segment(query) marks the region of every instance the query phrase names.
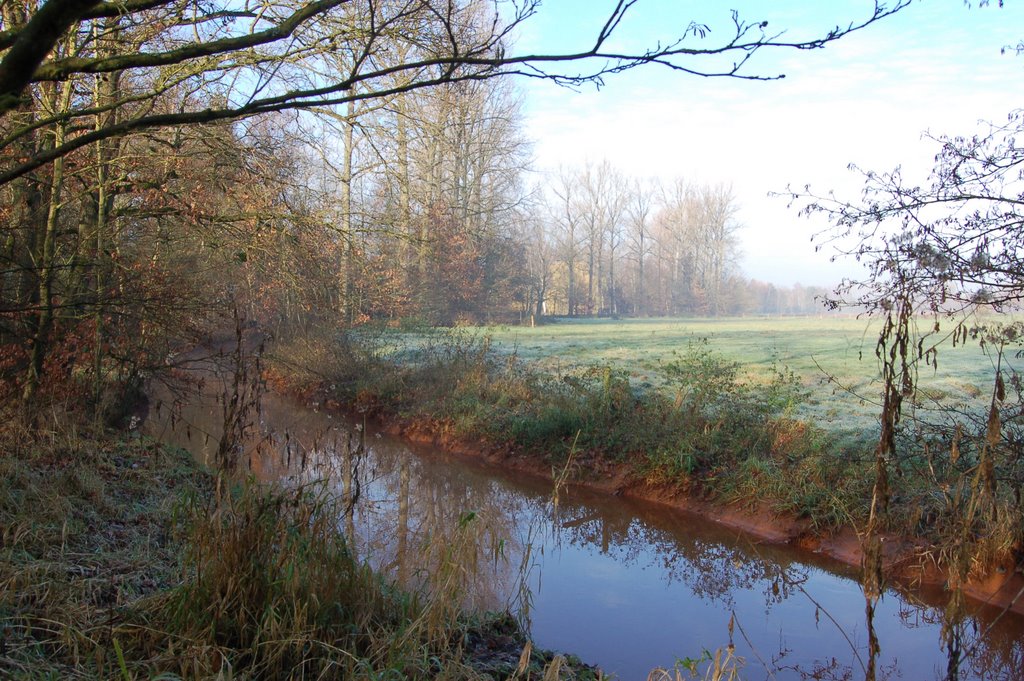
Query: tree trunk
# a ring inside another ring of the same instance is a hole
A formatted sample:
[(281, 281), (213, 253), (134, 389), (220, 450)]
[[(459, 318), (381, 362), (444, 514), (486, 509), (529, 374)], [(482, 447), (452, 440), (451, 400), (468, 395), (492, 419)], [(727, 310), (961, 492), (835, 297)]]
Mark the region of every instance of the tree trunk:
[[(47, 216), (43, 229), (41, 250), (35, 266), (38, 271), (38, 307), (34, 317), (29, 363), (22, 395), (22, 404), (30, 409), (43, 374), (46, 357), (48, 353), (55, 311), (53, 296), (54, 277), (56, 269), (56, 251), (57, 229), (61, 206), (65, 166), (63, 156), (54, 161)], [(71, 103), (72, 81), (66, 81), (62, 86), (56, 111), (66, 111)], [(56, 123), (53, 134), (53, 146), (60, 146), (66, 140), (66, 123)]]
[(344, 126), (344, 142), (345, 146), (341, 182), (342, 236), (341, 234), (342, 258), (340, 265), (341, 275), (339, 285), (341, 292), (341, 312), (344, 323), (351, 326), (356, 316), (354, 296), (355, 290), (355, 235), (353, 215), (353, 200), (352, 196), (354, 147), (355, 103), (351, 100), (347, 106), (347, 111)]
[[(110, 187), (109, 175), (112, 158), (111, 141), (101, 141), (96, 144), (97, 182), (93, 264), (94, 278), (94, 405), (99, 408), (103, 386), (103, 367), (105, 338), (104, 317), (104, 302), (108, 276), (106, 253), (109, 217), (112, 210), (114, 197)], [(99, 109), (117, 100), (120, 90), (120, 71), (97, 77), (93, 96)], [(105, 114), (96, 114), (95, 129), (100, 130), (117, 122), (117, 111), (113, 110)], [(104, 34), (113, 36), (102, 41), (111, 48), (106, 51), (112, 54), (116, 35), (115, 31), (118, 18), (107, 21)]]

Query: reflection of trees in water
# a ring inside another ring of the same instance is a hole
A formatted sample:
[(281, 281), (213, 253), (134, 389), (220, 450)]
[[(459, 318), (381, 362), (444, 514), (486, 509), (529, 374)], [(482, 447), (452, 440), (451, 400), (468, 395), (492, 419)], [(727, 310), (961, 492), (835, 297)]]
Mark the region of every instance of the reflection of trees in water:
[(805, 582), (808, 573), (804, 566), (764, 556), (750, 547), (739, 544), (726, 544), (714, 538), (705, 538), (692, 533), (684, 533), (627, 515), (608, 514), (585, 506), (566, 504), (558, 530), (561, 539), (576, 546), (595, 546), (625, 565), (657, 569), (668, 584), (681, 583), (700, 598), (731, 607), (734, 602), (733, 593), (738, 590), (761, 590), (767, 607), (786, 599), (792, 594), (795, 585)]
[[(863, 668), (841, 663), (837, 659), (817, 660), (809, 664), (799, 665), (784, 664), (785, 656), (784, 654), (777, 659), (773, 669), (778, 672), (787, 672), (804, 681), (854, 681), (860, 679), (870, 678), (876, 681), (886, 681), (907, 678), (897, 670), (896, 662), (873, 671), (869, 676)], [(926, 681), (925, 677), (921, 677), (918, 681)]]
[[(229, 370), (214, 357), (193, 361), (188, 365), (191, 374), (173, 382), (165, 381), (151, 384), (146, 388), (150, 398), (149, 412), (142, 426), (143, 433), (160, 441), (189, 451), (198, 461), (211, 466), (215, 464), (215, 454), (224, 431), (224, 401), (230, 375)], [(256, 479), (265, 481), (285, 479), (306, 467), (311, 451), (320, 448), (319, 441), (338, 428), (332, 419), (294, 407), (275, 398), (266, 396), (243, 425), (244, 431), (236, 444), (239, 464)], [(276, 427), (282, 412), (301, 415), (301, 421), (308, 421), (311, 414), (316, 427), (292, 429)]]
[[(946, 681), (981, 679), (988, 681), (1020, 681), (1024, 676), (1024, 641), (1020, 627), (991, 627), (993, 617), (982, 614), (974, 617), (961, 616), (958, 624), (944, 622), (946, 616), (943, 610), (920, 603), (911, 604), (901, 600), (899, 618), (906, 629), (925, 628), (933, 632), (945, 655), (945, 664), (940, 657), (928, 662), (905, 658), (899, 649), (883, 643), (880, 656), (867, 654), (862, 641), (846, 638), (856, 656), (851, 664), (833, 658), (817, 659), (804, 663), (792, 662), (789, 657), (795, 652), (784, 647), (764, 665), (775, 672), (783, 672), (801, 680), (832, 681), (911, 679)], [(945, 623), (948, 639), (944, 642), (939, 642), (940, 630)], [(815, 615), (816, 623), (824, 611), (817, 605)]]
[[(668, 583), (678, 582), (699, 597), (731, 608), (734, 604), (733, 594), (738, 590), (761, 591), (766, 609), (796, 595), (808, 598), (814, 608), (815, 624), (833, 617), (803, 589), (811, 570), (768, 548), (763, 554), (757, 547), (734, 543), (724, 543), (717, 537), (702, 537), (660, 526), (656, 518), (609, 514), (588, 506), (563, 503), (562, 514), (556, 530), (560, 540), (574, 545), (599, 547), (602, 552), (625, 564), (657, 569)], [(995, 627), (986, 632), (994, 617), (983, 613), (964, 619), (951, 629), (959, 639), (945, 648), (953, 673), (935, 677), (950, 680), (964, 678), (1020, 680), (1024, 664), (1024, 640), (1021, 636), (1022, 627)], [(905, 674), (907, 669), (913, 670), (913, 661), (901, 672), (894, 662), (881, 663), (868, 657), (851, 663), (832, 659), (818, 659), (808, 663), (790, 663), (789, 652), (783, 649), (764, 662), (767, 668), (786, 672), (802, 679), (860, 679), (869, 674), (876, 679), (912, 678)], [(900, 601), (899, 617), (906, 629), (925, 628), (934, 631), (937, 639), (947, 616), (942, 609), (908, 599), (907, 594), (891, 595)], [(857, 648), (858, 641), (847, 638), (856, 656), (868, 652)], [(899, 657), (899, 651), (889, 649), (882, 652)], [(844, 635), (838, 622), (834, 620), (830, 623)], [(928, 669), (920, 678), (927, 678)]]
[(456, 563), (463, 583), (464, 605), (471, 608), (502, 608), (514, 590), (518, 565), (508, 558), (519, 554), (522, 548), (514, 544), (517, 524), (515, 516), (509, 510), (508, 497), (495, 482), (481, 479), (454, 468), (444, 470), (429, 465), (406, 450), (386, 446), (375, 442), (361, 481), (363, 495), (355, 509), (355, 525), (359, 551), (377, 567), (414, 588), (428, 588), (443, 563)]
[(968, 618), (949, 626), (946, 647), (951, 659), (958, 656), (960, 677), (950, 675), (946, 678), (976, 678), (998, 681), (1020, 681), (1024, 676), (1024, 627), (991, 627), (994, 618), (982, 616)]
[[(552, 524), (550, 499), (541, 494), (514, 491), (490, 479), (453, 467), (444, 469), (427, 464), (404, 449), (375, 448), (376, 463), (368, 468), (364, 488), (378, 486), (380, 491), (356, 508), (374, 556), (388, 556), (387, 567), (401, 571), (411, 559), (422, 572), (438, 558), (413, 550), (404, 558), (398, 548), (404, 543), (412, 547), (447, 545), (463, 512), (474, 509), (488, 523), (472, 562), (476, 569), (472, 604), (497, 608), (508, 602), (518, 578), (518, 557), (525, 549), (522, 539), (532, 534), (522, 526), (545, 524), (545, 543), (573, 545), (588, 550), (597, 550), (624, 565), (655, 569), (667, 584), (678, 583), (700, 598), (732, 609), (736, 591), (759, 592), (767, 609), (794, 596), (811, 598), (815, 621), (832, 617), (803, 590), (811, 569), (770, 548), (727, 542), (721, 536), (705, 536), (650, 516), (642, 517), (563, 499)], [(959, 657), (955, 662), (960, 675), (935, 678), (1018, 679), (1018, 670), (1024, 668), (1023, 643), (1010, 631), (1000, 627), (982, 636), (987, 624), (980, 619), (967, 619), (956, 629), (959, 643), (951, 648)], [(801, 664), (791, 663), (785, 649), (765, 660), (766, 667), (803, 679), (861, 679), (872, 666), (874, 679), (910, 678), (904, 674), (913, 664), (899, 671), (894, 664), (865, 657), (861, 662), (820, 659)], [(938, 631), (944, 619), (943, 610), (901, 598), (899, 617), (907, 630), (922, 627)], [(506, 551), (511, 560), (507, 563), (488, 561), (488, 548), (501, 538), (509, 541)], [(851, 649), (864, 656), (867, 652), (856, 648), (857, 641), (851, 641)], [(888, 655), (899, 651), (882, 650)]]
[[(607, 554), (624, 565), (657, 570), (667, 584), (680, 583), (702, 599), (732, 608), (737, 590), (760, 591), (767, 609), (801, 592), (810, 570), (770, 547), (753, 547), (685, 526), (685, 521), (666, 513), (563, 499), (553, 524), (549, 497), (539, 491), (518, 491), (457, 464), (439, 464), (412, 454), (407, 448), (370, 437), (370, 451), (358, 464), (361, 498), (352, 517), (350, 536), (355, 536), (359, 554), (405, 583), (422, 585), (449, 548), (461, 545), (462, 575), (466, 582), (466, 606), (502, 609), (516, 594), (523, 579), (520, 561), (534, 539), (548, 545), (563, 543)], [(258, 429), (253, 427), (246, 449), (252, 472), (261, 479), (293, 477), (298, 481), (329, 477), (342, 494), (345, 468), (355, 462), (350, 457), (349, 430), (327, 416), (272, 400)], [(951, 635), (945, 649), (953, 663), (954, 677), (940, 669), (935, 678), (1019, 679), (1024, 665), (1024, 623), (1015, 615), (992, 626), (999, 613), (987, 610), (947, 628)], [(193, 451), (199, 458), (218, 438), (219, 405), (212, 399), (181, 402), (174, 411), (165, 404), (146, 427), (149, 433)], [(766, 661), (770, 667), (800, 679), (863, 679), (862, 667), (833, 660), (817, 660), (809, 664), (792, 664), (790, 652), (783, 649)], [(945, 620), (943, 611), (902, 594), (899, 617), (906, 629), (929, 628), (937, 632)], [(899, 675), (884, 667), (875, 671), (878, 680)], [(473, 534), (473, 545), (467, 550), (467, 526)], [(467, 511), (475, 513), (473, 522), (464, 522)], [(493, 559), (501, 551), (509, 560)]]
[(947, 662), (946, 669), (936, 672), (935, 678), (950, 681), (958, 679), (976, 679), (1018, 681), (1024, 677), (1024, 622), (1020, 617), (992, 607), (968, 607), (952, 615), (946, 608), (924, 603), (915, 593), (900, 593), (899, 617), (903, 627), (909, 629), (925, 628), (935, 630)]
[[(952, 622), (944, 609), (924, 603), (911, 594), (899, 594), (898, 617), (904, 630), (923, 629), (934, 634), (936, 643), (945, 655), (944, 667), (941, 657), (933, 659), (934, 666), (920, 668), (923, 662), (908, 659), (900, 655), (900, 650), (883, 641), (881, 654), (896, 658), (894, 662), (882, 663), (877, 655), (862, 656), (866, 651), (856, 647), (857, 641), (846, 638), (856, 652), (856, 664), (844, 664), (836, 659), (816, 660), (808, 664), (789, 663), (787, 658), (793, 651), (782, 649), (772, 660), (772, 669), (796, 674), (798, 678), (829, 681), (866, 678), (881, 681), (904, 678), (943, 681), (978, 679), (1001, 681), (1020, 681), (1024, 676), (1024, 622), (1012, 615), (1015, 621), (995, 626), (1006, 613), (992, 608), (982, 609), (973, 615), (962, 613)], [(816, 603), (815, 620), (819, 619), (822, 613), (832, 617)]]

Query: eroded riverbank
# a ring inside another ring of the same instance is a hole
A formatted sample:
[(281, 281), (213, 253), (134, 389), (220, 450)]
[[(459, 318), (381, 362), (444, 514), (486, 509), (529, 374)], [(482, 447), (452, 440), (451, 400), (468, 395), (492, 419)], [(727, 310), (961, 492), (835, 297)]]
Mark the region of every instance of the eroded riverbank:
[[(739, 523), (705, 522), (689, 513), (632, 498), (636, 489), (608, 486), (590, 490), (575, 483), (562, 493), (557, 511), (551, 507), (551, 470), (525, 464), (517, 455), (449, 438), (443, 448), (397, 442), (367, 419), (366, 442), (369, 451), (352, 478), (360, 480), (360, 499), (350, 520), (362, 554), (385, 570), (402, 571), (399, 555), (474, 518), (487, 530), (485, 546), (503, 545), (506, 559), (497, 563), (478, 557), (476, 607), (499, 608), (527, 601), (534, 639), (539, 646), (571, 651), (625, 678), (643, 678), (652, 666), (672, 667), (676, 659), (699, 658), (702, 650), (732, 646), (745, 661), (744, 678), (859, 678), (866, 668), (900, 669), (907, 678), (943, 678), (951, 654), (943, 641), (942, 592), (932, 589), (887, 592), (870, 626), (880, 633), (881, 653), (873, 658), (867, 648), (863, 597), (853, 572), (820, 553), (796, 550), (781, 535), (764, 541), (732, 529)], [(293, 475), (317, 461), (331, 463), (338, 491), (344, 493), (343, 470), (350, 435), (357, 438), (362, 421), (346, 422), (322, 396), (308, 394), (305, 408), (269, 395), (261, 410), (261, 429), (246, 459), (256, 473), (269, 477)], [(1007, 678), (1022, 658), (1020, 619), (992, 608), (972, 607), (971, 614), (951, 628), (963, 657), (956, 660), (963, 678)], [(420, 440), (442, 439), (419, 424), (404, 433)], [(179, 423), (199, 418), (198, 411), (180, 414)], [(413, 575), (427, 564), (404, 568)], [(402, 430), (395, 419), (386, 430)]]
[[(625, 378), (601, 367), (553, 378), (489, 353), (485, 339), (481, 345), (457, 335), (399, 365), (341, 344), (338, 356), (329, 355), (330, 346), (313, 343), (297, 351), (294, 345), (276, 349), (319, 366), (315, 373), (294, 365), (270, 374), (270, 384), (309, 403), (376, 420), (387, 431), (501, 467), (686, 510), (754, 534), (764, 541), (790, 544), (859, 567), (862, 561), (861, 542), (854, 528), (865, 522), (872, 494), (873, 471), (858, 451), (836, 451), (826, 432), (774, 413), (779, 399), (794, 397), (785, 375), (762, 396), (760, 387), (735, 381), (730, 368), (703, 350), (689, 360), (697, 366), (683, 385), (696, 402), (690, 404), (680, 391), (675, 404), (656, 393), (635, 391)], [(905, 585), (946, 585), (945, 559), (965, 541), (978, 543), (947, 532), (954, 521), (921, 504), (935, 502), (911, 477), (893, 477), (892, 528), (881, 543), (886, 576)], [(1024, 582), (1012, 550), (993, 563), (975, 564), (963, 589), (968, 597), (1024, 613)], [(716, 380), (721, 394), (710, 394), (703, 380)], [(915, 533), (923, 528), (932, 539)]]

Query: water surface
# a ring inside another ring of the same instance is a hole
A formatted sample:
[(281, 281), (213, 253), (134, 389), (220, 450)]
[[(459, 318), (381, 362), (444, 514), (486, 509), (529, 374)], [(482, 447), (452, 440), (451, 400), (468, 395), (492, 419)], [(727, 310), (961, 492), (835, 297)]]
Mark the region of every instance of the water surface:
[[(936, 591), (886, 592), (877, 607), (873, 624), (881, 651), (871, 657), (864, 597), (853, 570), (814, 554), (761, 543), (749, 536), (682, 512), (582, 490), (566, 490), (553, 505), (551, 483), (491, 468), (472, 460), (361, 429), (363, 425), (273, 396), (265, 396), (253, 419), (252, 437), (242, 455), (243, 463), (262, 479), (327, 477), (340, 493), (360, 492), (352, 516), (338, 520), (353, 538), (360, 556), (410, 585), (427, 583), (445, 558), (455, 552), (471, 587), (465, 596), (467, 607), (514, 610), (527, 622), (537, 646), (573, 653), (621, 679), (645, 679), (653, 667), (668, 667), (732, 645), (744, 679), (1021, 679), (1024, 668), (1024, 618), (974, 604), (968, 617), (943, 635), (943, 594)], [(215, 451), (223, 416), (213, 381), (201, 397), (185, 397), (172, 412), (170, 397), (158, 401), (146, 426), (150, 434), (186, 447), (203, 459)], [(361, 439), (366, 452), (356, 458), (349, 453)]]

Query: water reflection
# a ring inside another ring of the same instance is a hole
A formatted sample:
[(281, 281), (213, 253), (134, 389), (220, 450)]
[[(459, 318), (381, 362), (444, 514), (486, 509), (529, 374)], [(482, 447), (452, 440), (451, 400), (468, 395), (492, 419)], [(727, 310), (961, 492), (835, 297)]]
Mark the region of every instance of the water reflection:
[[(644, 678), (655, 665), (671, 669), (677, 662), (734, 643), (744, 679), (1018, 679), (1024, 666), (1024, 625), (1021, 618), (978, 606), (943, 637), (942, 594), (885, 592), (874, 606), (873, 621), (866, 620), (864, 596), (852, 571), (809, 554), (765, 544), (680, 512), (576, 490), (562, 495), (556, 514), (550, 502), (550, 483), (498, 472), (429, 448), (411, 446), (271, 396), (266, 398), (242, 458), (261, 479), (329, 477), (339, 493), (359, 500), (342, 521), (359, 555), (406, 584), (425, 585), (444, 577), (468, 582), (463, 605), (480, 608), (513, 608), (529, 621), (537, 645), (570, 651), (624, 679)], [(147, 426), (149, 432), (207, 457), (217, 447), (217, 399), (208, 396), (162, 407)], [(880, 645), (876, 655), (869, 648), (872, 630)], [(365, 442), (365, 454), (357, 455), (359, 441)]]

